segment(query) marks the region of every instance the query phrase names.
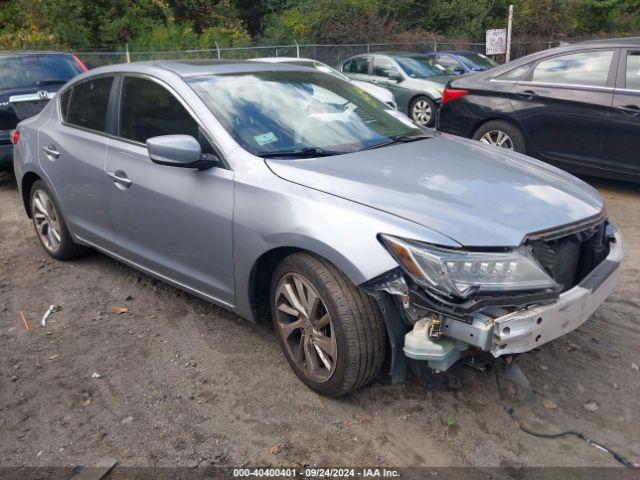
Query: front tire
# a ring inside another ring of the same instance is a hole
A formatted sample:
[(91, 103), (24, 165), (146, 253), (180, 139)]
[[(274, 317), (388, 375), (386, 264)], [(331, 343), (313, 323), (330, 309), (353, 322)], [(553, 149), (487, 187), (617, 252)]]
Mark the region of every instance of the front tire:
[(310, 388), (323, 395), (335, 397), (347, 394), (369, 383), (378, 375), (385, 359), (387, 344), (384, 323), (381, 313), (375, 301), (332, 265), (324, 260), (306, 253), (296, 253), (283, 259), (274, 272), (271, 291), (272, 315), (276, 332), (285, 357), (296, 375)]
[(435, 124), (436, 110), (436, 103), (427, 96), (419, 96), (412, 101), (409, 108), (409, 114), (410, 118), (421, 126), (431, 127)]
[(480, 126), (473, 136), (473, 139), (487, 144), (521, 153), (525, 153), (526, 149), (524, 137), (521, 131), (515, 126), (508, 122), (500, 120), (494, 120), (486, 123)]
[(40, 179), (33, 184), (30, 194), (30, 203), (31, 215), (38, 239), (45, 250), (50, 256), (59, 260), (65, 260), (73, 258), (79, 255), (85, 251), (84, 247), (74, 243), (58, 207), (53, 197), (45, 183)]

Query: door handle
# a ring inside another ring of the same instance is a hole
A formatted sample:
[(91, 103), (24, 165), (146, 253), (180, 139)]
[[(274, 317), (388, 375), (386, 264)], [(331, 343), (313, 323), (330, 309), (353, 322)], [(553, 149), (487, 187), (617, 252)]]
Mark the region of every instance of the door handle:
[(114, 183), (121, 185), (126, 188), (131, 187), (132, 181), (128, 179), (125, 172), (121, 170), (118, 170), (114, 172), (105, 172)]
[(56, 159), (60, 156), (60, 152), (56, 150), (56, 146), (51, 146), (47, 147), (46, 146), (42, 147), (42, 149), (47, 156), (51, 158)]
[(640, 107), (636, 105), (627, 105), (625, 106), (617, 106), (616, 108), (626, 115), (631, 116), (637, 116), (640, 112)]
[(516, 96), (523, 99), (527, 100), (531, 100), (538, 97), (538, 95), (532, 90), (525, 90), (520, 92), (516, 92)]

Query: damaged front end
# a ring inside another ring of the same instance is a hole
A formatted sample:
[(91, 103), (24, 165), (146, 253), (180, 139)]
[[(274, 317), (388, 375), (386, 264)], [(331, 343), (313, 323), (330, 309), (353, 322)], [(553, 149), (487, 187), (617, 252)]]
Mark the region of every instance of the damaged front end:
[(516, 249), (446, 249), (381, 234), (381, 241), (398, 262), (401, 267), (363, 285), (377, 300), (383, 312), (391, 345), (392, 357), (390, 373), (394, 382), (401, 381), (406, 373), (406, 358), (425, 362), (434, 371), (443, 372), (471, 357), (482, 355), (496, 357), (526, 352), (563, 335), (584, 323), (610, 294), (615, 286), (622, 255), (621, 238), (607, 218), (599, 217), (588, 221), (554, 230), (528, 235), (523, 243)]

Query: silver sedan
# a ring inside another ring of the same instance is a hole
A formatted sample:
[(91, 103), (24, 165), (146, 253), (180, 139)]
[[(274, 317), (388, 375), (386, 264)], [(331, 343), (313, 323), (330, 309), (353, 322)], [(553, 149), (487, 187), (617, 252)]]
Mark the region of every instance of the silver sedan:
[(402, 379), (411, 361), (441, 373), (474, 357), (488, 359), (527, 352), (581, 325), (613, 290), (622, 254), (620, 237), (603, 212), (603, 202), (595, 190), (569, 174), (519, 154), (421, 128), (400, 113), (339, 78), (294, 65), (253, 62), (162, 62), (104, 66), (69, 81), (40, 114), (20, 123), (15, 134), (15, 170), (25, 207), (45, 251), (54, 258), (68, 260), (90, 247), (254, 321), (272, 321), (288, 364), (305, 384), (330, 397), (346, 394), (372, 381), (386, 364), (394, 382)]

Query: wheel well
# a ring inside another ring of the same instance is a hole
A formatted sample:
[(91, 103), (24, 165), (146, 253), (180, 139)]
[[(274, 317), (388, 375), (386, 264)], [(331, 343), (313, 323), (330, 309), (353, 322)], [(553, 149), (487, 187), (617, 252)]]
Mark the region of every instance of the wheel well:
[(484, 125), (490, 122), (495, 121), (501, 121), (509, 124), (516, 128), (524, 135), (524, 131), (519, 124), (508, 118), (498, 117), (493, 117), (491, 118), (483, 119), (476, 124), (474, 126), (471, 133), (470, 138), (472, 138), (479, 129)]
[(249, 279), (250, 287), (249, 291), (250, 299), (250, 305), (256, 321), (261, 324), (268, 324), (271, 320), (271, 314), (270, 307), (271, 301), (270, 297), (271, 277), (276, 266), (281, 260), (290, 255), (304, 250), (292, 247), (280, 247), (269, 251), (260, 256), (254, 265)]
[(22, 197), (24, 206), (28, 216), (31, 218), (30, 198), (31, 188), (35, 182), (42, 179), (38, 175), (32, 172), (28, 172), (22, 177), (21, 187)]

